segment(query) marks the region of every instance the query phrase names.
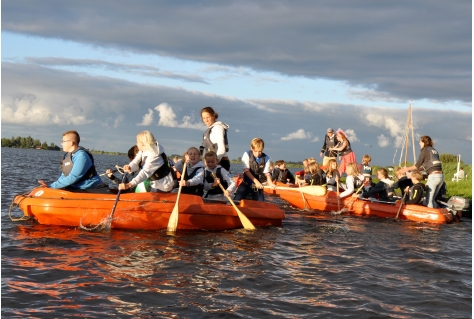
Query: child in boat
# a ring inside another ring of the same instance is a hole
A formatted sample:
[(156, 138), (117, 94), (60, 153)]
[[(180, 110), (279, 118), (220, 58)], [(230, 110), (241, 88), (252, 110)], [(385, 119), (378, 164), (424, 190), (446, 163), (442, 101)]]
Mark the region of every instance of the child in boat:
[(322, 185), (324, 184), (324, 180), (323, 175), (318, 163), (316, 161), (308, 164), (308, 168), (311, 175), (310, 179), (304, 181), (309, 185)]
[(363, 156), (362, 161), (362, 173), (364, 177), (364, 181), (363, 182), (364, 184), (363, 191), (367, 191), (372, 187), (375, 185), (372, 181), (372, 176), (371, 178), (372, 173), (372, 169), (370, 165), (371, 159), (370, 155), (367, 154)]
[(390, 192), (394, 192), (396, 188), (400, 188), (402, 195), (407, 186), (408, 187), (412, 187), (414, 185), (413, 184), (410, 177), (411, 172), (403, 173), (403, 168), (399, 167), (395, 170), (395, 174), (398, 180), (394, 183), (390, 189)]
[[(121, 178), (117, 178), (114, 174), (114, 170), (113, 172), (110, 168), (106, 170), (107, 177), (108, 177), (113, 183), (117, 185), (121, 183)], [(127, 153), (130, 162), (136, 157), (139, 152), (138, 147), (135, 145), (129, 149), (128, 154)], [(138, 172), (137, 170), (136, 172), (128, 174), (125, 178), (124, 182), (127, 183), (133, 179), (136, 175)], [(148, 185), (143, 184), (144, 188), (145, 186), (145, 191), (150, 191), (149, 180), (148, 180), (144, 182), (141, 183), (143, 183), (147, 182)], [(135, 192), (135, 190), (136, 186), (125, 191), (131, 192)], [(139, 165), (141, 170), (141, 162)]]
[(179, 181), (178, 185), (182, 185), (182, 193), (200, 196), (203, 196), (204, 192), (203, 190), (204, 174), (204, 164), (201, 160), (201, 154), (199, 149), (195, 147), (190, 147), (187, 151), (183, 156), (182, 160), (175, 163), (175, 167), (178, 172), (182, 172), (186, 162), (186, 171), (184, 177)]
[[(204, 173), (204, 191), (208, 192), (204, 196), (204, 198), (212, 199), (223, 200), (231, 195), (235, 191), (236, 185), (234, 180), (226, 169), (217, 164), (218, 160), (217, 154), (213, 150), (206, 153), (204, 158), (206, 166)], [(224, 187), (225, 191), (220, 188), (219, 183)], [(216, 180), (212, 175), (213, 172), (217, 177)]]
[(287, 169), (286, 164), (283, 160), (279, 160), (275, 162), (275, 168), (272, 174), (272, 179), (273, 183), (278, 182), (288, 184), (293, 184), (295, 183), (295, 179), (291, 172)]
[(124, 165), (124, 171), (131, 172), (138, 171), (137, 175), (129, 182), (119, 184), (119, 189), (122, 190), (134, 187), (148, 179), (150, 179), (151, 192), (170, 192), (174, 185), (174, 178), (163, 147), (158, 142), (154, 137), (152, 133), (148, 131), (142, 131), (137, 136), (137, 146), (140, 152), (137, 155), (128, 165)]
[(305, 184), (305, 177), (308, 173), (309, 175), (308, 163), (309, 165), (309, 159), (305, 159), (302, 161), (303, 165), (303, 170), (299, 171), (295, 173), (295, 183), (297, 183), (301, 186)]
[(377, 172), (377, 179), (380, 181), (376, 185), (372, 187), (369, 191), (362, 193), (361, 197), (366, 198), (373, 198), (377, 195), (379, 200), (386, 201), (390, 200), (389, 196), (390, 192), (390, 188), (393, 186), (394, 182), (388, 178), (388, 171), (384, 168), (380, 168)]
[(351, 163), (347, 163), (346, 167), (346, 171), (345, 171), (347, 175), (346, 180), (346, 184), (341, 186), (345, 187), (345, 191), (341, 193), (340, 192), (339, 198), (343, 198), (353, 194), (355, 189), (357, 189), (355, 196), (359, 196), (357, 194), (360, 190), (360, 187), (364, 184), (362, 184), (364, 176), (359, 172), (356, 162), (349, 162)]
[(337, 184), (340, 179), (340, 174), (338, 170), (338, 165), (336, 159), (330, 159), (327, 164), (326, 181), (327, 186), (327, 190), (332, 191), (337, 191)]
[(250, 150), (245, 152), (242, 157), (242, 162), (244, 169), (243, 180), (236, 192), (234, 200), (240, 200), (246, 198), (250, 193), (253, 200), (264, 201), (263, 187), (262, 183), (267, 182), (267, 185), (273, 188), (275, 187), (271, 179), (269, 163), (271, 159), (263, 152), (264, 146), (264, 141), (260, 138), (253, 138), (250, 144)]
[(413, 186), (409, 187), (407, 186), (404, 191), (406, 193), (404, 203), (407, 204), (421, 204), (423, 199), (424, 191), (424, 185), (420, 183), (423, 179), (423, 175), (418, 171), (412, 171), (411, 174), (411, 180), (413, 184)]

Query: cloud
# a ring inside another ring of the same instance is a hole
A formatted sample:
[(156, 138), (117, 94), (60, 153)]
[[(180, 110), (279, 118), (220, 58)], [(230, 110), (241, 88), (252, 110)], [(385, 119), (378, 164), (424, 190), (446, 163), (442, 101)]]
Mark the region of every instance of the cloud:
[(281, 140), (285, 140), (285, 141), (297, 139), (311, 139), (312, 137), (312, 133), (308, 132), (304, 132), (306, 131), (304, 129), (300, 129), (295, 132), (288, 134), (287, 136), (281, 137)]
[(390, 138), (385, 136), (382, 133), (381, 135), (377, 137), (378, 145), (381, 147), (387, 147), (390, 143)]
[[(353, 129), (345, 129), (344, 132), (347, 136), (347, 138), (350, 142), (354, 142), (359, 141), (355, 132)], [(339, 129), (341, 129), (340, 127)]]
[(171, 106), (166, 103), (162, 103), (154, 108), (159, 114), (159, 120), (158, 125), (161, 126), (177, 128), (186, 128), (200, 130), (205, 130), (204, 124), (200, 121), (196, 122), (193, 116), (188, 116), (190, 115), (183, 116), (181, 123), (176, 122), (176, 115), (173, 110)]
[(137, 123), (137, 125), (142, 126), (148, 126), (152, 124), (153, 122), (154, 117), (153, 115), (153, 111), (152, 109), (148, 109), (148, 113), (143, 116), (143, 119), (141, 123)]
[[(37, 37), (61, 39), (113, 50), (137, 52), (214, 64), (223, 68), (239, 68), (270, 71), (289, 76), (330, 79), (360, 88), (358, 93), (371, 100), (375, 94), (383, 95), (385, 100), (405, 99), (472, 102), (472, 38), (472, 3), (468, 1), (451, 2), (447, 1), (429, 2), (417, 0), (400, 3), (387, 1), (369, 0), (358, 2), (324, 1), (315, 6), (311, 1), (298, 2), (283, 0), (275, 3), (246, 0), (237, 0), (221, 3), (209, 2), (197, 4), (193, 2), (181, 3), (169, 2), (158, 5), (148, 1), (141, 4), (142, 10), (136, 10), (136, 3), (128, 1), (108, 2), (85, 0), (78, 2), (52, 0), (46, 5), (42, 2), (8, 1), (2, 2), (2, 32), (13, 32)], [(186, 81), (206, 81), (197, 75), (167, 74), (163, 71), (155, 71), (158, 76), (177, 76)], [(154, 71), (139, 66), (144, 73)]]

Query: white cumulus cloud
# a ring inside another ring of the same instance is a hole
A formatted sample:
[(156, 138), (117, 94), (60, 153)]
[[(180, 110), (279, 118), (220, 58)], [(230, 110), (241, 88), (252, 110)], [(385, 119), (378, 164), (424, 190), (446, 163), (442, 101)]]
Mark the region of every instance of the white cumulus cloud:
[(153, 110), (152, 109), (148, 109), (148, 113), (144, 115), (141, 123), (137, 123), (137, 125), (142, 126), (148, 126), (152, 124), (154, 118), (153, 114)]
[(390, 143), (391, 141), (389, 137), (387, 137), (383, 134), (381, 134), (381, 135), (377, 137), (378, 145), (381, 147), (386, 147), (391, 144)]
[(205, 130), (205, 125), (199, 120), (194, 120), (196, 119), (192, 116), (185, 115), (182, 119), (180, 123), (176, 119), (176, 115), (173, 110), (171, 106), (166, 103), (162, 103), (154, 108), (159, 113), (159, 117), (158, 126), (172, 127), (183, 128), (187, 128), (201, 130)]
[(281, 137), (281, 140), (286, 140), (303, 139), (311, 139), (312, 137), (312, 133), (308, 132), (307, 131), (306, 133), (304, 129), (300, 129), (295, 132), (289, 134), (283, 137)]

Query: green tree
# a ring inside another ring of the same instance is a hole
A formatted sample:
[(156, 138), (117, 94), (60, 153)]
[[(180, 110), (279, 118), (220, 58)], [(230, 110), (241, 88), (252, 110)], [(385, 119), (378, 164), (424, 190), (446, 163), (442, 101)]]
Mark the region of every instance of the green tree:
[(11, 140), (7, 138), (2, 138), (2, 145), (0, 146), (5, 147), (11, 147), (12, 143), (11, 145)]
[(48, 146), (46, 141), (42, 143), (44, 144), (41, 145), (41, 147), (43, 150), (48, 150)]
[(452, 154), (442, 153), (444, 154), (440, 154), (440, 156), (439, 156), (442, 163), (457, 163), (457, 156)]

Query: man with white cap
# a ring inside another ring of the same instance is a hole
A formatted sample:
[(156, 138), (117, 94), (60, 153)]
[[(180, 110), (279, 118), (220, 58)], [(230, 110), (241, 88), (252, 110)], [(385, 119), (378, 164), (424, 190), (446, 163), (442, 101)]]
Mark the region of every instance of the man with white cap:
[(325, 136), (324, 143), (321, 150), (320, 157), (324, 157), (322, 165), (324, 168), (330, 159), (336, 159), (338, 153), (334, 151), (330, 151), (330, 147), (331, 148), (335, 147), (338, 143), (339, 142), (336, 137), (332, 128), (328, 128), (327, 130), (327, 134)]

